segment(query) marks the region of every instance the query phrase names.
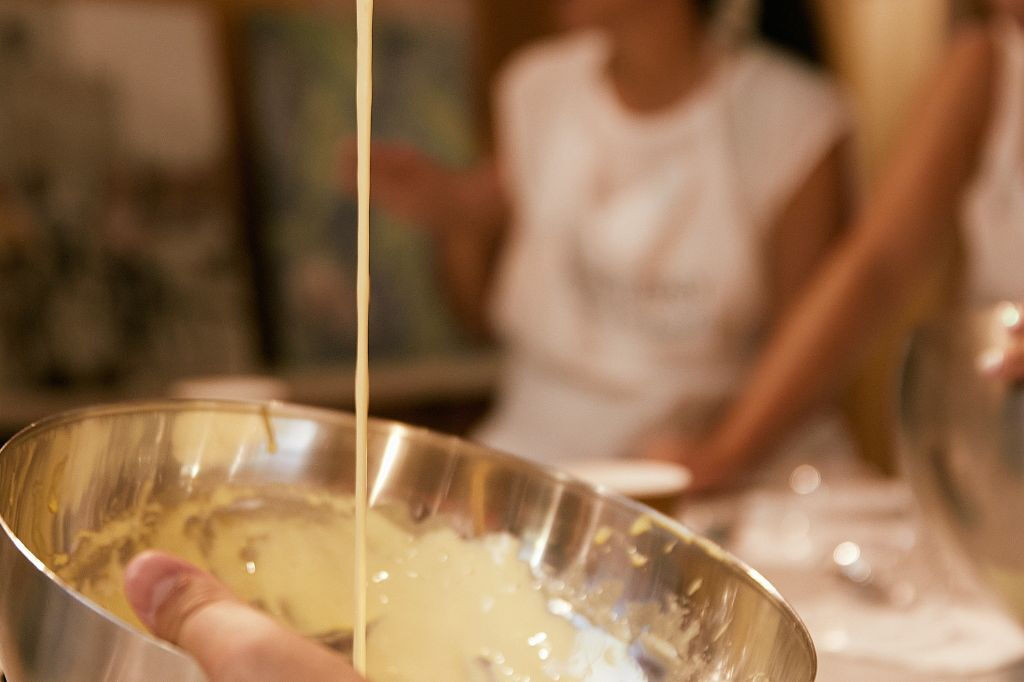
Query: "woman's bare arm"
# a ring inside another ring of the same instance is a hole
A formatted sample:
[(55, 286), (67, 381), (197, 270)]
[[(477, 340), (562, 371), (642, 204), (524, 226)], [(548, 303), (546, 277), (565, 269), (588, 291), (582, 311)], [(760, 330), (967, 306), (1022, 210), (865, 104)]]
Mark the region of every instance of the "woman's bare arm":
[(848, 145), (845, 141), (836, 144), (823, 159), (786, 206), (769, 233), (765, 249), (773, 321), (777, 324), (799, 299), (821, 268), (849, 219)]
[[(410, 145), (399, 143), (375, 143), (372, 153), (371, 178), (372, 198), (376, 206), (409, 223), (429, 232), (435, 239), (437, 246), (439, 276), (448, 294), (453, 310), (471, 332), (486, 335), (486, 303), (496, 258), (507, 222), (507, 201), (494, 161), (487, 159), (468, 169), (447, 168)], [(355, 148), (349, 145), (342, 161), (342, 187), (355, 192)]]
[(450, 297), (452, 308), (468, 329), (477, 335), (487, 337), (490, 332), (487, 315), (489, 295), (500, 251), (503, 244), (509, 218), (505, 196), (493, 162), (488, 162), (464, 173), (454, 191), (460, 194), (458, 204), (467, 212), (462, 217), (453, 217), (453, 228), (437, 233), (440, 276)]
[(994, 46), (989, 31), (978, 26), (961, 34), (931, 87), (875, 195), (811, 289), (803, 295), (765, 351), (749, 383), (715, 431), (699, 448), (686, 448), (682, 443), (676, 456), (695, 469), (698, 486), (712, 486), (729, 477), (760, 452), (764, 452), (819, 401), (833, 393), (847, 380), (869, 342), (905, 302), (909, 291), (935, 259), (944, 231), (952, 228), (965, 190), (976, 168), (992, 107), (996, 65)]

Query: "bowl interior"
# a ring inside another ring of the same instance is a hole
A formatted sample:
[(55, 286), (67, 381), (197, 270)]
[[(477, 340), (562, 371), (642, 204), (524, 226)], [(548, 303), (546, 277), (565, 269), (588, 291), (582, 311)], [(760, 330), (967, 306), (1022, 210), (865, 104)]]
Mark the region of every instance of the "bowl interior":
[[(567, 598), (586, 600), (586, 595), (603, 594), (600, 606), (604, 618), (627, 623), (631, 639), (659, 624), (675, 629), (679, 654), (693, 663), (693, 679), (802, 681), (814, 679), (815, 657), (808, 635), (796, 616), (758, 575), (710, 543), (655, 512), (561, 475), (456, 439), (393, 423), (374, 421), (370, 430), (370, 502), (396, 523), (413, 531), (444, 525), (469, 538), (504, 532), (522, 541), (522, 556), (543, 580), (568, 585)], [(52, 419), (17, 435), (0, 453), (0, 517), (22, 551), (63, 588), (68, 598), (85, 602), (59, 575), (69, 556), (81, 550), (82, 538), (114, 522), (143, 523), (145, 509), (157, 514), (210, 499), (227, 489), (247, 495), (272, 497), (284, 490), (303, 495), (340, 495), (353, 490), (354, 423), (350, 415), (285, 405), (205, 402), (166, 402), (97, 408)], [(119, 549), (119, 561), (142, 548), (133, 544)], [(117, 627), (129, 627), (111, 616)]]

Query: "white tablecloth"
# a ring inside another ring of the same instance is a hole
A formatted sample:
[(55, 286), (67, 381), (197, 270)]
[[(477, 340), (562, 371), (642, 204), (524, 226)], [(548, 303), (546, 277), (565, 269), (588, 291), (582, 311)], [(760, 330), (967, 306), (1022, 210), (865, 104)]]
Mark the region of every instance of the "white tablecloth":
[[(938, 682), (957, 680), (1024, 681), (1024, 630), (1000, 610), (947, 546), (935, 540), (935, 534), (921, 522), (908, 485), (873, 474), (847, 453), (821, 452), (812, 446), (768, 466), (747, 489), (686, 504), (678, 513), (684, 522), (717, 540), (772, 581), (806, 622), (819, 653), (820, 682)], [(833, 559), (835, 548), (845, 542), (857, 546), (873, 577), (867, 590), (843, 579)]]

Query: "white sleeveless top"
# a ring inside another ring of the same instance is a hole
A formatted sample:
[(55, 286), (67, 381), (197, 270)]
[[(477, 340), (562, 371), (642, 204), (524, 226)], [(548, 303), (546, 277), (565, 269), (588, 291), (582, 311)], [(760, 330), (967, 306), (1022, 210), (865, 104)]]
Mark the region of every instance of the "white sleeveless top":
[(643, 117), (622, 108), (605, 73), (609, 49), (601, 35), (587, 34), (563, 38), (526, 51), (509, 67), (497, 91), (499, 157), (516, 218), (497, 283), (493, 318), (509, 354), (497, 407), (476, 437), (495, 448), (545, 460), (624, 455), (634, 439), (668, 417), (701, 423), (737, 389), (753, 359), (767, 318), (762, 241), (778, 213), (824, 157), (849, 130), (848, 117), (836, 90), (813, 72), (766, 48), (752, 47), (734, 55), (698, 93), (665, 112)]
[(1024, 32), (1016, 23), (1008, 22), (999, 28), (998, 41), (1001, 59), (1001, 70), (994, 113), (978, 173), (965, 198), (962, 221), (966, 246), (970, 293), (977, 301), (989, 301), (1005, 299), (1024, 300)]

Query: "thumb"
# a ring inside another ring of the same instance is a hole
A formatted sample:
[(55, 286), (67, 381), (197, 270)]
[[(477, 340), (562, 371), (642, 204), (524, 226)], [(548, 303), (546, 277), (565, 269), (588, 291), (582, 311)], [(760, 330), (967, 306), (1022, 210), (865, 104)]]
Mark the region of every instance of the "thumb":
[(164, 553), (149, 551), (134, 558), (125, 570), (125, 589), (129, 601), (141, 621), (157, 636), (179, 646), (194, 657), (212, 682), (233, 682), (237, 680), (260, 680), (271, 682), (301, 679), (311, 682), (331, 681), (354, 682), (360, 679), (342, 657), (285, 628), (266, 615), (237, 600), (222, 583), (193, 565)]
[(642, 459), (647, 459), (675, 463), (682, 463), (693, 449), (693, 443), (672, 433), (661, 432), (650, 437), (643, 443), (638, 455)]

